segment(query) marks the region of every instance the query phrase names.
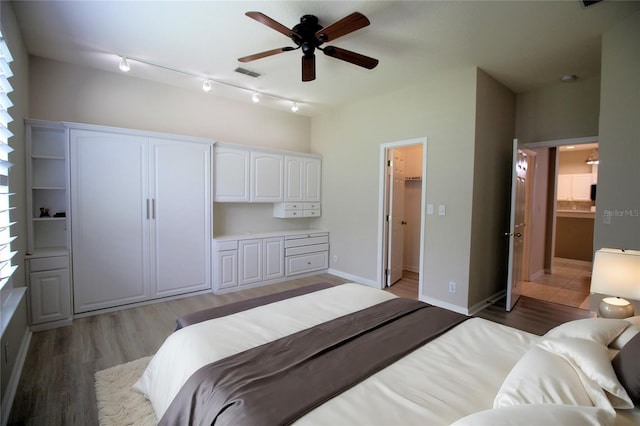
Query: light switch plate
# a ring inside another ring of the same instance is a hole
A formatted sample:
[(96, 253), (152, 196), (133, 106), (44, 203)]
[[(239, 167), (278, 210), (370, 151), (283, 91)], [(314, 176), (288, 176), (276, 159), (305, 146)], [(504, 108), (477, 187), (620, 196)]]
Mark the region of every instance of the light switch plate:
[(439, 205), (438, 208), (438, 214), (442, 216), (444, 216), (446, 213), (445, 205)]
[(427, 204), (427, 215), (433, 215), (434, 213), (434, 205), (432, 204)]

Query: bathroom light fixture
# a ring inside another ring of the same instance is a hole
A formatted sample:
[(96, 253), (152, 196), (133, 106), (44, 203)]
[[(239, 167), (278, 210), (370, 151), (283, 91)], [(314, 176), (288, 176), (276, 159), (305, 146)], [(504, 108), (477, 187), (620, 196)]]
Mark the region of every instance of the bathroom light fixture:
[(594, 148), (588, 157), (586, 161), (586, 164), (591, 165), (595, 165), (599, 164), (599, 153), (598, 148)]
[(573, 74), (566, 74), (562, 76), (561, 76), (560, 80), (565, 83), (570, 82), (576, 81), (578, 78), (578, 76)]
[(254, 103), (260, 102), (263, 97), (266, 99), (276, 99), (282, 105), (291, 105), (291, 112), (298, 112), (300, 102), (294, 99), (286, 98), (266, 92), (261, 92), (231, 83), (211, 78), (207, 75), (195, 73), (178, 69), (147, 61), (147, 60), (121, 55), (116, 56), (120, 58), (119, 67), (124, 73), (130, 71), (130, 62), (133, 61), (149, 66), (195, 78), (199, 81), (203, 81), (201, 88), (205, 93), (209, 93), (213, 88), (213, 84), (253, 93), (251, 98)]
[(125, 56), (122, 56), (121, 59), (119, 66), (119, 69), (123, 72), (129, 72), (130, 70), (130, 66)]

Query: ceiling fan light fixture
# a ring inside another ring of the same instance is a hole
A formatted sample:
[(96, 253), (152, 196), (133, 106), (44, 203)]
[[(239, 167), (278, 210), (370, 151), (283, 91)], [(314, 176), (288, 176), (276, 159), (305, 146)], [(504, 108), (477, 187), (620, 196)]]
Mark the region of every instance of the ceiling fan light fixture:
[(295, 113), (296, 112), (299, 110), (299, 106), (297, 102), (292, 102), (291, 109), (291, 111)]
[(257, 92), (253, 92), (252, 96), (252, 100), (255, 104), (256, 103), (260, 102), (260, 94)]
[(205, 93), (209, 93), (212, 89), (212, 81), (208, 79), (203, 82), (202, 89)]
[(119, 69), (123, 72), (129, 72), (130, 70), (130, 65), (128, 62), (127, 58), (124, 56), (122, 56), (119, 65)]

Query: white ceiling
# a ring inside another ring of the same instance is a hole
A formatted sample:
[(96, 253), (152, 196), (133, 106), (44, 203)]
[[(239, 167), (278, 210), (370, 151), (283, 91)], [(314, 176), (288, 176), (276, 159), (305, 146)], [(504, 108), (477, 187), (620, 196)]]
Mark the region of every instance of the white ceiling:
[[(183, 74), (131, 61), (131, 76), (158, 81), (199, 91), (205, 77), (299, 102), (299, 114), (314, 115), (327, 109), (406, 84), (413, 79), (454, 68), (477, 65), (517, 93), (557, 84), (561, 75), (570, 73), (586, 79), (599, 75), (601, 34), (640, 8), (640, 2), (606, 0), (586, 9), (579, 0), (553, 1), (307, 1), (106, 1), (17, 1), (14, 6), (28, 51), (34, 55), (118, 73), (119, 54), (189, 73)], [(367, 70), (317, 53), (317, 80), (301, 83), (301, 51), (287, 52), (245, 64), (237, 62), (238, 57), (293, 44), (287, 37), (244, 15), (251, 10), (262, 12), (289, 28), (293, 27), (303, 14), (315, 14), (324, 27), (357, 10), (369, 18), (371, 25), (328, 43), (379, 59), (381, 63), (373, 70)], [(250, 101), (247, 92), (216, 85), (211, 93)], [(257, 79), (233, 72), (239, 66), (261, 73)], [(264, 105), (288, 109), (289, 103), (265, 97)]]

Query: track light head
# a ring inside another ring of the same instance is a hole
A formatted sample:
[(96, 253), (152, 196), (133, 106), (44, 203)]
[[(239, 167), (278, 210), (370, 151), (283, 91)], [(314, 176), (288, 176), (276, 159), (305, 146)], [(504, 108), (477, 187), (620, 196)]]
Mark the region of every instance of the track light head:
[(204, 92), (209, 93), (212, 89), (212, 84), (211, 80), (208, 79), (203, 82), (202, 88)]
[(128, 62), (126, 57), (122, 56), (121, 59), (119, 66), (119, 69), (123, 72), (129, 72), (130, 70), (130, 66)]

